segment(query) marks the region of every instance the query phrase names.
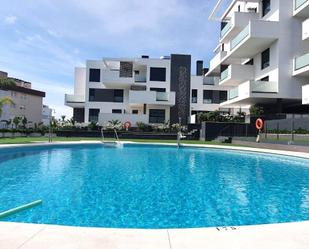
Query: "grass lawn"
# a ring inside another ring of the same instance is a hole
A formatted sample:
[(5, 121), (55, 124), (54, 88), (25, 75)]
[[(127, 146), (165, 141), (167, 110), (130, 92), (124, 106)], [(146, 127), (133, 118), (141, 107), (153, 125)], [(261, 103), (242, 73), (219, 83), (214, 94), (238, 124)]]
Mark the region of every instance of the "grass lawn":
[[(0, 138), (0, 144), (23, 144), (41, 142), (48, 142), (48, 138), (44, 137), (17, 137), (13, 138)], [(60, 142), (81, 141), (101, 141), (101, 139), (99, 138), (90, 138), (72, 137), (68, 138), (64, 137), (56, 137), (52, 139), (55, 142)], [(121, 139), (121, 141), (143, 142), (160, 143), (176, 143), (176, 141), (174, 140), (170, 140), (150, 139)], [(230, 145), (217, 142), (202, 141), (192, 140), (182, 140), (181, 143), (184, 144), (202, 144), (223, 145)]]

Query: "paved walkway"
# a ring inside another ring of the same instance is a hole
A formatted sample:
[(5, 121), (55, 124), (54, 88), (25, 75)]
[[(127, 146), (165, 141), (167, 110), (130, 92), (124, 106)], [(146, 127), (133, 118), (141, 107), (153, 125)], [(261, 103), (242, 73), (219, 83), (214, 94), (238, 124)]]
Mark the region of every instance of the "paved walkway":
[(255, 148), (269, 149), (276, 150), (288, 151), (301, 152), (309, 153), (309, 146), (291, 145), (284, 144), (268, 143), (259, 143), (246, 141), (238, 140), (233, 140), (233, 144), (248, 146)]
[(270, 225), (248, 226), (229, 228), (179, 229), (147, 230), (88, 228), (58, 226), (50, 225), (41, 225), (4, 222), (0, 222), (0, 248), (3, 249), (105, 249), (205, 249), (209, 248), (214, 249), (309, 249), (309, 220), (308, 222), (292, 223)]

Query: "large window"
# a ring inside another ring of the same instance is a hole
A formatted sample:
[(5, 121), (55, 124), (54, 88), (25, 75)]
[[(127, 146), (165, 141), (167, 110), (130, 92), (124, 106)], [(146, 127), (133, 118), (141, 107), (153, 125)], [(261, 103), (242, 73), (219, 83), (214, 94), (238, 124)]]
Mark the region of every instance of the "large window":
[(197, 103), (197, 99), (198, 91), (197, 89), (192, 89), (192, 95), (191, 102), (193, 103)]
[(263, 17), (269, 13), (271, 9), (271, 0), (262, 0), (262, 15)]
[(92, 82), (100, 82), (100, 69), (89, 69), (89, 81)]
[(206, 104), (211, 104), (213, 101), (213, 91), (211, 90), (204, 90), (203, 93), (203, 103)]
[(119, 89), (98, 89), (93, 88), (89, 89), (89, 101), (92, 102), (123, 102), (123, 90)]
[(89, 122), (98, 122), (98, 118), (100, 110), (101, 109), (89, 109)]
[(166, 81), (166, 68), (152, 67), (150, 69), (150, 81)]
[(155, 109), (150, 109), (149, 112), (149, 123), (165, 123), (165, 110)]
[(220, 91), (219, 94), (219, 102), (221, 103), (227, 101), (227, 91)]
[(269, 67), (270, 63), (270, 50), (269, 48), (267, 49), (266, 50), (262, 52), (261, 57), (261, 68), (262, 70), (268, 67)]
[(114, 90), (114, 102), (123, 102), (123, 90)]

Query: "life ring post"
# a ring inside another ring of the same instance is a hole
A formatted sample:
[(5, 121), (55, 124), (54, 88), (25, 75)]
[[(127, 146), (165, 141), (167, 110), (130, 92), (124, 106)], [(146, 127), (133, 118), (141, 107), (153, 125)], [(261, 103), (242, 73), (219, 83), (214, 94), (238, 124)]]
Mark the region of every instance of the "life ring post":
[(258, 131), (258, 133), (256, 141), (258, 144), (260, 141), (260, 135), (262, 128), (263, 130), (264, 125), (264, 121), (260, 118), (258, 118), (255, 123), (256, 127), (256, 128)]

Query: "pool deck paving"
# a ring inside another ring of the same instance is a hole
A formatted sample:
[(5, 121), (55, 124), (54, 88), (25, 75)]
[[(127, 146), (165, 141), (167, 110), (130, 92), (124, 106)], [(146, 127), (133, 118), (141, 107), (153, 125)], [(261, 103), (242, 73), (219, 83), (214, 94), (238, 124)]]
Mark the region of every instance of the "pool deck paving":
[(250, 226), (209, 228), (191, 229), (170, 229), (154, 230), (132, 229), (116, 229), (73, 227), (50, 225), (32, 224), (5, 222), (0, 222), (0, 248), (3, 249), (204, 249), (208, 248), (221, 249), (309, 249), (309, 221), (305, 222)]
[[(0, 222), (0, 249), (91, 249), (200, 249), (205, 249), (209, 248), (214, 249), (309, 249), (309, 221), (301, 222), (233, 227), (197, 228), (199, 229), (160, 229), (156, 230), (144, 229), (117, 229), (97, 228), (75, 227), (52, 225), (5, 222)], [(233, 150), (262, 152), (287, 155), (305, 158), (309, 158), (309, 154), (303, 151), (289, 151), (272, 149), (229, 146), (196, 145), (196, 147), (231, 149)], [(33, 144), (25, 145), (1, 145), (0, 147), (33, 146)], [(88, 144), (85, 142), (71, 142), (65, 144)], [(62, 141), (53, 144), (64, 144)], [(195, 147), (195, 145), (186, 145), (189, 147)], [(48, 145), (44, 143), (38, 145)]]

